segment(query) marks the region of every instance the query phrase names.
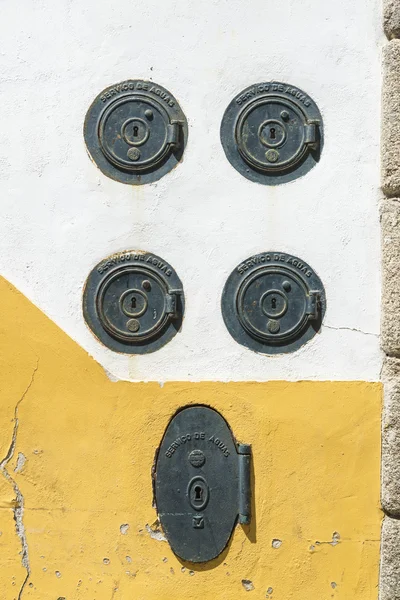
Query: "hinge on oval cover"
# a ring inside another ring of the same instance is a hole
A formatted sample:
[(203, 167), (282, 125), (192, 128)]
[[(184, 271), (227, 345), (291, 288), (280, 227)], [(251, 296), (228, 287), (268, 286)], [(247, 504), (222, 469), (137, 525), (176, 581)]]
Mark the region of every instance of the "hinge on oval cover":
[(238, 460), (239, 488), (238, 509), (239, 519), (239, 523), (248, 525), (251, 520), (251, 483), (250, 478), (251, 456), (251, 444), (242, 444), (237, 444)]

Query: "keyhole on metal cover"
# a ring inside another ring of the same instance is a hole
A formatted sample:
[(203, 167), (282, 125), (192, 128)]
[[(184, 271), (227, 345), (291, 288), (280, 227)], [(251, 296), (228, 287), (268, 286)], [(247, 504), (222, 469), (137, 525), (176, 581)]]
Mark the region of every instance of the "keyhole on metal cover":
[(131, 302), (131, 309), (135, 309), (136, 307), (136, 297), (132, 297)]
[(273, 297), (271, 301), (272, 307), (272, 309), (276, 309), (276, 299), (274, 298)]
[(195, 501), (202, 501), (203, 493), (203, 489), (199, 486), (195, 486), (194, 490), (195, 494)]
[(270, 128), (270, 138), (272, 139), (276, 139), (276, 129), (274, 128)]
[(138, 132), (139, 128), (138, 126), (134, 126), (133, 129), (133, 135), (134, 137), (138, 136)]

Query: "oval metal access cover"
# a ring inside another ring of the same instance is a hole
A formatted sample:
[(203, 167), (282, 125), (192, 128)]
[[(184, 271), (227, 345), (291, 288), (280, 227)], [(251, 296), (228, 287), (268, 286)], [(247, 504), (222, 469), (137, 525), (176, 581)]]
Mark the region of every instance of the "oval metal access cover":
[(243, 444), (237, 446), (227, 422), (217, 411), (205, 406), (190, 406), (179, 411), (172, 419), (168, 425), (158, 451), (154, 473), (154, 488), (157, 511), (165, 535), (174, 553), (183, 560), (197, 563), (208, 561), (218, 556), (227, 545), (239, 514), (241, 523), (249, 523), (249, 480), (250, 446)]

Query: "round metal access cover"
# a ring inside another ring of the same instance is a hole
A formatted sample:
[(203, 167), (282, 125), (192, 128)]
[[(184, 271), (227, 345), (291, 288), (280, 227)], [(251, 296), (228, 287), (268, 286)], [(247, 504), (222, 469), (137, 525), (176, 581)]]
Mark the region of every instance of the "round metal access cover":
[(87, 148), (93, 160), (105, 175), (123, 183), (138, 185), (156, 181), (176, 166), (181, 159), (187, 141), (188, 131), (186, 118), (177, 101), (168, 90), (153, 82), (141, 80), (128, 80), (107, 88), (98, 95), (87, 112), (84, 127), (84, 135)]
[(231, 164), (243, 175), (250, 180), (263, 184), (272, 185), (288, 182), (305, 174), (318, 162), (323, 144), (323, 126), (321, 114), (313, 100), (299, 88), (280, 82), (268, 82), (253, 85), (240, 92), (231, 102), (225, 112), (221, 126), (221, 141), (226, 155)]
[(93, 333), (101, 342), (114, 351), (132, 354), (148, 353), (157, 350), (170, 340), (181, 328), (184, 310), (184, 296), (181, 282), (173, 268), (161, 258), (152, 254), (140, 251), (126, 251), (109, 257), (99, 263), (91, 272), (87, 280), (83, 296), (83, 313), (86, 321)]
[(221, 303), (222, 313), (227, 329), (236, 341), (254, 351), (267, 354), (287, 353), (295, 351), (312, 338), (320, 329), (326, 307), (325, 291), (321, 280), (309, 265), (297, 257), (280, 252), (270, 251), (253, 256), (239, 264), (228, 278), (223, 291)]

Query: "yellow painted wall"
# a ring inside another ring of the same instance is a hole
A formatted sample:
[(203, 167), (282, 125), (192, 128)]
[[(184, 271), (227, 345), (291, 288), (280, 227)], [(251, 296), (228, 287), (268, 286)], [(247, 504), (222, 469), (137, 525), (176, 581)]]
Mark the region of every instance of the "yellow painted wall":
[[(53, 600), (153, 600), (234, 600), (241, 597), (278, 600), (377, 600), (380, 525), (379, 488), (381, 384), (364, 382), (172, 383), (112, 383), (94, 360), (5, 280), (0, 280), (2, 315), (0, 327), (1, 395), (0, 420), (0, 457), (3, 461), (0, 476), (0, 595), (3, 600), (17, 599), (27, 572), (21, 564), (21, 543), (14, 528), (15, 481), (24, 498), (23, 520), (29, 555), (30, 574), (22, 593), (22, 599)], [(182, 405), (201, 402), (220, 410), (231, 426), (237, 439), (253, 445), (255, 481), (254, 492), (254, 518), (250, 528), (238, 526), (227, 550), (216, 560), (201, 567), (181, 563), (172, 553), (155, 526), (156, 515), (152, 503), (151, 470), (156, 449), (171, 415)], [(16, 439), (9, 461), (5, 460), (15, 431)], [(247, 592), (241, 580), (249, 580)]]

